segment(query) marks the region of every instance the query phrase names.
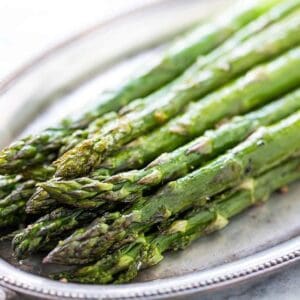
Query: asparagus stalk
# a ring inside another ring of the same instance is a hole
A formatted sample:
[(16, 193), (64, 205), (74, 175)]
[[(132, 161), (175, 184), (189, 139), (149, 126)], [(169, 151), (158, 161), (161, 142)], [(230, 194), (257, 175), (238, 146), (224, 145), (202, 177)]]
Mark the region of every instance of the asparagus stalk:
[(22, 176), (18, 175), (17, 176), (13, 175), (4, 175), (0, 176), (0, 199), (2, 199), (12, 192), (16, 187), (18, 185), (22, 178)]
[[(265, 102), (267, 98), (274, 97), (278, 94), (289, 89), (295, 84), (295, 80), (294, 76), (298, 76), (298, 64), (294, 61), (290, 61), (286, 68), (279, 63), (275, 63), (269, 70), (265, 70), (266, 76), (260, 76), (260, 72), (253, 71), (247, 78), (257, 77), (258, 81), (253, 83), (247, 79), (242, 79), (235, 84), (230, 91), (235, 94), (237, 98), (230, 100), (229, 90), (219, 93), (214, 93), (212, 97), (207, 97), (212, 100), (203, 101), (204, 105), (200, 104), (193, 107), (185, 114), (174, 121), (171, 125), (167, 125), (160, 130), (135, 142), (125, 150), (106, 160), (103, 165), (106, 167), (95, 171), (94, 178), (99, 179), (105, 177), (110, 173), (130, 168), (137, 168), (149, 161), (162, 152), (172, 150), (195, 136), (199, 135), (206, 128), (211, 125), (204, 122), (201, 125), (202, 116), (201, 114), (207, 110), (215, 110), (216, 105), (219, 106), (219, 98), (225, 98), (223, 108), (217, 119), (214, 119), (214, 114), (209, 115), (212, 123), (226, 115), (232, 115), (236, 113), (246, 111), (254, 107), (258, 103), (254, 103), (244, 110), (245, 105), (239, 104), (240, 98), (245, 98), (244, 102), (251, 102), (250, 98), (261, 98), (261, 103)], [(45, 197), (45, 193), (39, 190), (28, 204), (28, 210), (32, 212), (39, 211), (39, 207), (43, 210), (44, 199), (49, 197)], [(189, 137), (189, 130), (182, 136), (172, 129), (187, 122), (183, 121), (193, 115), (194, 108), (198, 113), (198, 118), (194, 117), (190, 130), (193, 134)], [(64, 192), (79, 190), (83, 183), (81, 180), (80, 184), (71, 182), (64, 190)], [(76, 194), (68, 195), (68, 199), (61, 199), (67, 203), (72, 205), (72, 197), (80, 197)], [(90, 197), (90, 193), (86, 193), (84, 197), (82, 192), (80, 198)], [(231, 112), (225, 110), (229, 108), (233, 108)], [(266, 95), (267, 87), (270, 94)], [(287, 85), (286, 79), (291, 80)], [(82, 180), (87, 183), (89, 179)], [(177, 143), (171, 142), (176, 139)], [(160, 144), (160, 148), (155, 148)], [(273, 74), (268, 73), (272, 70)], [(262, 93), (258, 94), (257, 90)], [(59, 194), (57, 197), (62, 198)], [(168, 146), (164, 146), (166, 142)], [(81, 201), (78, 205), (82, 205)], [(158, 141), (154, 143), (151, 141)], [(291, 72), (292, 68), (294, 72)], [(243, 86), (243, 89), (239, 86)], [(47, 203), (45, 202), (47, 208)]]
[(248, 40), (239, 47), (232, 51), (204, 69), (199, 71), (197, 65), (188, 69), (184, 75), (172, 84), (145, 99), (143, 107), (126, 114), (117, 121), (103, 129), (102, 134), (97, 135), (93, 138), (84, 141), (60, 157), (55, 164), (57, 168), (56, 175), (60, 177), (74, 177), (86, 174), (99, 165), (103, 159), (103, 157), (146, 132), (166, 122), (176, 115), (178, 115), (188, 103), (204, 95), (254, 66), (283, 52), (293, 47), (299, 43), (300, 39), (299, 35), (300, 23), (299, 10), (292, 15), (285, 18), (281, 21)]
[[(37, 166), (27, 170), (20, 175), (6, 175), (0, 177), (0, 193), (2, 200), (0, 200), (0, 212), (2, 209), (3, 216), (7, 217), (11, 216), (12, 220), (8, 222), (8, 224), (15, 223), (20, 223), (25, 215), (24, 204), (35, 194), (37, 182), (49, 179), (54, 173), (54, 168), (47, 164)], [(43, 191), (43, 207), (48, 209), (56, 204), (55, 200), (50, 198), (47, 192)], [(19, 216), (16, 215), (14, 219), (13, 214), (18, 210), (19, 212)], [(19, 220), (18, 222), (13, 222), (13, 220)], [(10, 204), (12, 207), (10, 212)], [(40, 213), (41, 209), (37, 212)], [(0, 222), (0, 228), (1, 226), (1, 220)]]
[[(192, 136), (202, 132), (206, 128), (211, 127), (214, 123), (228, 115), (233, 115), (238, 112), (246, 111), (264, 103), (272, 98), (288, 90), (299, 83), (300, 52), (299, 48), (291, 51), (272, 62), (268, 63), (263, 67), (259, 67), (249, 72), (246, 76), (239, 79), (234, 83), (218, 91), (207, 96), (203, 100), (192, 105), (186, 113), (172, 121), (164, 127), (146, 137), (137, 144), (133, 151), (128, 152), (132, 154), (131, 160), (141, 161), (143, 157), (152, 158), (149, 154), (153, 153), (158, 155), (178, 146), (186, 141), (186, 136)], [(101, 185), (93, 186), (93, 180), (86, 178), (67, 181), (63, 181), (55, 180), (41, 185), (55, 198), (72, 205), (76, 204), (80, 207), (80, 201), (85, 201), (97, 196), (98, 192), (102, 191)], [(180, 125), (187, 129), (184, 135), (178, 134), (178, 130), (172, 130), (172, 128), (179, 128)], [(135, 155), (135, 153), (143, 153), (143, 155)], [(97, 206), (97, 197), (94, 202)], [(164, 146), (170, 144), (170, 148)]]
[[(89, 223), (98, 216), (103, 216), (96, 219), (102, 222), (111, 222), (117, 218), (120, 214), (120, 212), (116, 213), (110, 213), (106, 212), (118, 207), (115, 205), (108, 205), (101, 209), (93, 210), (60, 208), (55, 209), (28, 226), (24, 229), (18, 231), (13, 240), (13, 247), (15, 255), (20, 259), (25, 258), (34, 253), (45, 250), (49, 251), (53, 249), (59, 241), (61, 239), (66, 237), (77, 228)], [(53, 206), (47, 208), (49, 212)], [(123, 211), (126, 207), (122, 207)]]
[(59, 208), (44, 216), (15, 235), (12, 243), (14, 252), (19, 259), (24, 258), (33, 253), (47, 246), (50, 242), (55, 244), (62, 238), (66, 237), (68, 233), (82, 225), (88, 223), (92, 219), (96, 218), (97, 214), (95, 211), (81, 210), (80, 209), (74, 210), (63, 208)]
[(49, 128), (43, 131), (42, 133), (35, 136), (29, 136), (21, 140), (14, 143), (0, 152), (0, 172), (5, 173), (15, 174), (16, 172), (31, 173), (32, 168), (28, 167), (35, 167), (39, 168), (39, 165), (47, 162), (51, 162), (56, 158), (59, 153), (61, 154), (65, 151), (72, 148), (76, 143), (81, 141), (88, 137), (91, 137), (94, 133), (99, 132), (102, 126), (116, 117), (116, 113), (113, 112), (100, 117), (93, 122), (84, 130), (73, 130), (69, 128)]
[(45, 262), (53, 262), (65, 264), (84, 264), (101, 258), (109, 250), (116, 249), (129, 241), (135, 241), (139, 234), (148, 230), (154, 225), (162, 222), (192, 207), (204, 205), (211, 197), (237, 185), (246, 177), (255, 176), (279, 164), (300, 150), (300, 110), (289, 117), (270, 127), (262, 127), (245, 141), (210, 163), (180, 179), (170, 182), (154, 195), (142, 198), (132, 207), (119, 216), (117, 220), (109, 226), (100, 222), (74, 233), (70, 237), (63, 241), (45, 258)]
[[(48, 194), (45, 190), (38, 186), (37, 185), (35, 189), (29, 200), (27, 201), (25, 211), (29, 214), (41, 214), (46, 213), (52, 210), (58, 206), (57, 201)], [(35, 167), (27, 170), (22, 174), (24, 178), (29, 179), (31, 178), (39, 182), (44, 181), (50, 178), (53, 174), (55, 169), (54, 170), (53, 166), (46, 165)], [(91, 174), (91, 178), (104, 179), (108, 175), (103, 176), (104, 171), (100, 173), (103, 175), (98, 174), (98, 171), (96, 171)], [(84, 206), (82, 202), (82, 207), (91, 208), (88, 201)]]
[(29, 169), (23, 170), (25, 171), (21, 173), (23, 179), (32, 179), (36, 181), (43, 181), (47, 180), (52, 177), (55, 171), (55, 169), (54, 167), (50, 165), (45, 163), (45, 164), (40, 165), (33, 167), (32, 167)]
[(171, 81), (179, 75), (195, 61), (199, 55), (206, 54), (219, 45), (225, 40), (231, 36), (241, 28), (260, 16), (280, 2), (280, 0), (267, 0), (261, 1), (255, 0), (255, 1), (239, 4), (225, 12), (223, 16), (215, 18), (211, 23), (198, 26), (194, 30), (171, 45), (163, 55), (151, 65), (139, 71), (137, 75), (131, 78), (116, 89), (108, 93), (102, 97), (100, 105), (83, 116), (83, 119), (76, 123), (77, 127), (79, 123), (81, 127), (97, 117), (111, 111), (116, 111), (133, 100), (139, 98), (144, 97)]
[[(49, 196), (49, 194), (45, 191), (41, 191), (36, 185), (32, 190), (31, 196), (27, 198), (26, 205), (24, 212), (31, 214), (39, 214), (50, 210), (57, 206), (57, 202)], [(43, 164), (43, 165), (32, 167), (23, 171), (22, 176), (23, 180), (33, 180), (39, 182), (47, 180), (53, 176), (55, 169), (52, 165), (47, 164)], [(30, 199), (35, 199), (35, 205), (31, 209), (27, 209), (28, 205), (30, 208), (32, 200)], [(38, 209), (34, 209), (38, 206), (39, 205)], [(36, 200), (38, 197), (39, 201)]]
[(207, 55), (198, 56), (197, 60), (197, 64), (198, 68), (202, 67), (202, 68), (212, 63), (219, 58), (239, 46), (240, 43), (246, 40), (255, 35), (272, 24), (278, 21), (289, 14), (296, 9), (299, 8), (300, 2), (299, 0), (286, 0), (288, 1), (283, 1), (273, 7), (268, 11), (256, 19), (245, 26), (232, 36), (234, 37), (227, 40), (222, 44)]
[[(45, 190), (39, 186), (38, 185), (35, 191), (31, 197), (27, 202), (26, 207), (26, 212), (30, 214), (38, 214), (45, 213), (50, 210), (56, 208), (58, 203), (55, 198), (54, 198)], [(103, 172), (100, 174), (96, 171), (91, 174), (91, 178), (103, 179), (107, 176), (103, 176)], [(92, 201), (89, 200), (84, 203), (82, 200), (79, 207), (86, 208), (91, 208), (92, 204), (91, 206)], [(72, 207), (72, 198), (70, 195), (70, 202), (66, 200), (65, 204), (70, 204)], [(103, 189), (106, 185), (107, 186), (107, 190), (109, 185), (107, 184), (100, 183), (99, 186), (101, 185)], [(98, 202), (97, 207), (103, 205)]]
[(57, 205), (57, 201), (52, 197), (48, 194), (48, 192), (43, 189), (39, 187), (36, 187), (33, 194), (31, 196), (28, 200), (26, 204), (26, 208), (25, 209), (26, 213), (31, 214), (37, 214), (46, 213), (50, 210), (54, 209)]
[[(201, 64), (202, 67), (211, 63), (216, 59), (233, 49), (241, 42), (247, 39), (255, 34), (259, 32), (271, 24), (279, 20), (290, 13), (295, 9), (300, 6), (300, 0), (290, 0), (280, 3), (252, 22), (240, 30), (231, 38), (226, 42), (215, 50), (210, 53), (202, 57), (198, 57), (197, 65), (199, 69)], [(64, 138), (63, 145), (60, 149), (60, 154), (66, 152), (85, 139), (89, 138), (100, 130), (104, 124), (111, 120), (116, 119), (116, 113), (112, 112), (103, 115), (103, 117), (97, 118), (87, 129), (83, 130), (77, 130), (71, 135)], [(196, 59), (192, 58), (193, 62)], [(96, 111), (96, 116), (98, 113)]]
[(268, 200), (271, 193), (283, 186), (300, 179), (300, 160), (297, 158), (281, 165), (256, 178), (246, 179), (238, 188), (226, 193), (210, 202), (207, 207), (200, 209), (196, 209), (191, 212), (186, 214), (186, 216), (175, 221), (165, 231), (152, 234), (145, 236), (141, 235), (138, 240), (107, 256), (93, 265), (86, 266), (74, 271), (57, 274), (54, 277), (58, 279), (62, 279), (75, 282), (86, 283), (123, 283), (132, 280), (138, 273), (141, 268), (150, 267), (160, 262), (163, 258), (163, 253), (169, 250), (175, 250), (182, 249), (201, 236), (221, 229), (228, 224), (229, 219), (259, 202)]
[(28, 199), (30, 198), (34, 191), (36, 182), (33, 180), (29, 180), (18, 184), (13, 191), (4, 198), (5, 199), (0, 200), (0, 228), (10, 225), (20, 224), (25, 218), (25, 205)]
[(71, 149), (76, 145), (82, 141), (88, 138), (91, 138), (94, 134), (98, 133), (99, 134), (100, 133), (103, 126), (107, 123), (111, 122), (116, 119), (118, 115), (117, 114), (116, 112), (109, 112), (91, 122), (87, 128), (75, 130), (71, 135), (65, 137), (62, 142), (62, 146), (60, 147), (59, 154), (60, 155)]
[[(46, 191), (41, 188), (37, 186), (34, 192), (26, 204), (26, 209), (25, 209), (28, 214), (38, 214), (45, 213), (54, 208), (57, 207), (57, 201), (51, 197)], [(53, 166), (46, 164), (34, 167), (25, 170), (22, 174), (22, 178), (27, 179), (33, 179), (39, 182), (47, 180), (54, 174), (55, 170)], [(100, 178), (96, 171), (94, 175)], [(10, 175), (13, 176), (15, 175)]]
[(141, 71), (134, 77), (112, 91), (101, 95), (100, 94), (99, 105), (83, 115), (77, 120), (62, 123), (60, 127), (47, 129), (35, 136), (29, 136), (13, 144), (1, 152), (0, 159), (0, 173), (15, 172), (22, 170), (31, 165), (43, 162), (49, 153), (56, 153), (60, 147), (64, 145), (63, 141), (77, 129), (86, 128), (89, 123), (108, 112), (116, 111), (126, 104), (139, 97), (143, 97), (172, 80), (181, 73), (195, 61), (198, 55), (205, 54), (220, 44), (242, 27), (267, 11), (280, 0), (269, 0), (263, 1), (255, 0), (246, 5), (235, 7), (231, 13), (226, 13), (225, 17), (219, 18), (214, 21), (210, 24), (199, 26), (192, 32), (177, 42), (156, 62), (151, 66)]
[[(271, 24), (285, 16), (300, 5), (300, 0), (291, 0), (286, 2), (280, 3), (273, 8), (265, 14), (264, 14), (256, 20), (256, 19), (247, 26), (233, 35), (234, 36), (230, 39), (223, 45), (208, 55), (202, 56), (200, 61), (199, 57), (197, 63), (198, 67), (207, 65), (224, 54), (233, 49), (241, 42), (247, 39), (251, 36), (262, 30)], [(63, 145), (60, 149), (60, 155), (72, 148), (77, 144), (85, 139), (89, 138), (100, 131), (100, 130), (104, 124), (116, 118), (116, 113), (112, 112), (108, 113), (104, 114), (104, 110), (100, 115), (105, 114), (101, 117), (96, 119), (87, 129), (83, 130), (77, 130), (71, 135), (65, 137), (62, 143)], [(97, 110), (96, 115), (94, 111), (93, 113), (96, 117), (99, 113)], [(192, 58), (193, 62), (195, 60), (194, 55)], [(190, 55), (188, 59), (191, 59)], [(186, 60), (184, 62), (186, 65)]]
[[(61, 202), (78, 207), (85, 205), (89, 201), (90, 207), (96, 207), (102, 205), (103, 201), (132, 201), (141, 196), (143, 192), (159, 185), (186, 175), (194, 169), (245, 139), (249, 135), (259, 127), (272, 124), (300, 109), (300, 89), (297, 90), (274, 102), (246, 115), (242, 116), (234, 117), (233, 120), (214, 130), (206, 131), (204, 135), (181, 147), (170, 153), (165, 153), (159, 157), (144, 169), (130, 171), (118, 174), (109, 178), (102, 182), (95, 178), (81, 178), (70, 180), (65, 180), (53, 179), (40, 184), (53, 198), (57, 199)], [(149, 141), (154, 141), (155, 147), (157, 139), (153, 133), (148, 136)], [(146, 149), (148, 149), (148, 144), (144, 143)], [(243, 91), (248, 92), (245, 88)]]
[[(234, 35), (235, 36), (227, 41), (210, 53), (202, 57), (198, 57), (197, 64), (199, 68), (208, 65), (216, 60), (229, 51), (230, 51), (239, 45), (239, 44), (260, 31), (264, 28), (290, 13), (291, 11), (299, 6), (299, 1), (290, 0), (282, 2), (274, 6), (274, 8), (264, 14), (259, 18), (243, 28)], [(145, 166), (145, 159), (143, 155), (141, 155), (139, 151), (144, 152), (141, 148), (144, 142), (144, 138), (142, 136), (139, 141), (135, 141), (130, 144), (115, 154), (110, 156), (101, 163), (102, 170), (98, 169), (98, 174), (110, 175), (130, 169), (139, 168)], [(144, 149), (152, 149), (153, 142), (150, 148), (148, 144)], [(146, 163), (156, 156), (151, 156)], [(169, 149), (164, 151), (170, 151)]]

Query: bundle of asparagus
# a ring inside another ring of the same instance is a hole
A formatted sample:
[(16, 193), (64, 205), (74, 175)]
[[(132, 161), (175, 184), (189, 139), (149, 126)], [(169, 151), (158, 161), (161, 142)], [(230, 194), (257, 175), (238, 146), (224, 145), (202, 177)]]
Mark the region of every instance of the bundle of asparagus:
[(172, 222), (167, 228), (160, 232), (146, 235), (141, 234), (136, 241), (105, 257), (94, 264), (80, 268), (75, 271), (57, 274), (53, 277), (82, 283), (120, 283), (127, 282), (133, 279), (141, 268), (152, 266), (160, 262), (163, 258), (162, 254), (168, 250), (175, 250), (184, 249), (193, 241), (201, 236), (223, 228), (228, 224), (230, 218), (261, 201), (265, 201), (269, 199), (270, 194), (275, 190), (300, 178), (300, 160), (297, 158), (283, 164), (255, 178), (248, 178), (237, 187), (212, 200), (210, 204), (203, 208), (195, 208), (177, 220)]
[[(76, 119), (62, 122), (57, 128), (50, 128), (35, 136), (29, 136), (0, 151), (0, 228), (25, 224), (24, 228), (11, 234), (14, 254), (21, 260), (37, 252), (47, 252), (44, 263), (87, 265), (70, 272), (54, 274), (54, 278), (86, 283), (120, 283), (132, 280), (139, 270), (160, 263), (165, 251), (183, 249), (200, 236), (223, 228), (232, 217), (258, 202), (267, 200), (273, 191), (300, 178), (300, 88), (300, 9), (300, 0), (255, 0), (237, 6), (206, 24), (200, 26), (175, 43), (157, 62), (111, 92), (100, 96), (100, 105)], [(32, 223), (35, 214), (38, 219)]]
[[(76, 129), (86, 128), (93, 121), (99, 117), (101, 121), (93, 124), (101, 127), (105, 122), (109, 121), (111, 117), (103, 116), (112, 111), (117, 111), (125, 105), (133, 100), (147, 95), (175, 78), (194, 62), (198, 56), (206, 54), (232, 35), (240, 28), (247, 24), (267, 11), (280, 0), (268, 0), (262, 1), (256, 0), (248, 5), (241, 5), (237, 7), (231, 12), (209, 24), (203, 26), (201, 25), (171, 46), (161, 58), (151, 66), (141, 71), (131, 79), (111, 92), (100, 95), (99, 106), (90, 110), (77, 119), (72, 121), (64, 121), (58, 128), (50, 128), (36, 136), (29, 136), (15, 143), (1, 153), (0, 160), (0, 168), (1, 172), (16, 172), (16, 170), (22, 170), (28, 166), (44, 161), (49, 155), (55, 153), (65, 142), (65, 136), (69, 142), (69, 135), (73, 133)], [(282, 12), (282, 16), (290, 11), (295, 4), (288, 4), (286, 9)], [(92, 124), (92, 131), (96, 130)], [(269, 23), (273, 21), (271, 16)]]
[(90, 172), (91, 170), (99, 165), (105, 156), (148, 131), (166, 122), (183, 111), (187, 104), (192, 101), (203, 96), (214, 89), (224, 84), (243, 72), (249, 69), (255, 65), (271, 58), (298, 44), (300, 39), (298, 33), (300, 16), (300, 11), (296, 11), (293, 15), (279, 22), (243, 43), (211, 64), (199, 70), (198, 65), (192, 66), (179, 78), (162, 89), (144, 99), (142, 104), (134, 107), (134, 110), (129, 108), (117, 121), (110, 123), (103, 127), (100, 133), (95, 135), (90, 139), (85, 140), (61, 156), (55, 163), (57, 168), (56, 175), (63, 177), (76, 177)]

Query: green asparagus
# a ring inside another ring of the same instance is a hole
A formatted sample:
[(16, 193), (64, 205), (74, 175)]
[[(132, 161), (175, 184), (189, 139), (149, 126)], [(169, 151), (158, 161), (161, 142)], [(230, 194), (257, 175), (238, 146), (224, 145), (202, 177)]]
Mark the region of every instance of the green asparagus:
[(82, 115), (79, 119), (63, 123), (58, 128), (50, 128), (35, 136), (29, 136), (13, 144), (1, 152), (0, 159), (0, 172), (5, 173), (9, 172), (13, 173), (24, 169), (31, 165), (43, 162), (49, 153), (54, 154), (64, 145), (63, 141), (77, 129), (81, 129), (87, 127), (89, 123), (108, 112), (119, 110), (124, 105), (137, 98), (145, 96), (175, 78), (194, 62), (199, 55), (207, 53), (217, 46), (241, 28), (267, 11), (275, 4), (279, 3), (279, 0), (267, 0), (261, 1), (257, 0), (244, 5), (235, 7), (232, 12), (225, 15), (226, 17), (218, 18), (210, 24), (205, 25), (201, 25), (192, 32), (174, 44), (156, 63), (142, 71), (133, 78), (111, 92), (105, 93), (100, 96), (98, 107), (94, 108), (88, 112)]
[[(32, 196), (28, 201), (26, 205), (26, 212), (30, 214), (40, 214), (56, 207), (58, 203), (54, 197), (50, 196), (48, 192), (44, 189), (42, 187), (38, 186), (36, 190)], [(89, 180), (93, 178), (97, 178), (97, 180), (102, 180), (108, 176), (103, 176), (103, 172), (100, 174), (96, 171), (89, 175), (91, 177), (86, 180)], [(91, 208), (93, 200), (87, 200), (86, 202), (82, 201), (80, 203), (80, 208)], [(63, 203), (73, 206), (73, 199), (72, 195), (66, 195), (66, 199), (68, 197), (70, 198)], [(99, 187), (101, 185), (103, 190), (106, 185), (108, 190), (109, 185), (101, 183), (99, 183)], [(73, 189), (77, 185), (78, 187), (79, 182), (74, 182)], [(101, 206), (99, 200), (96, 207)], [(80, 184), (82, 184), (85, 179), (84, 177)], [(80, 179), (77, 180), (80, 181)]]
[(19, 259), (24, 258), (33, 253), (41, 249), (51, 241), (58, 242), (62, 238), (66, 237), (68, 233), (82, 225), (88, 223), (92, 219), (96, 218), (97, 214), (95, 211), (81, 210), (80, 209), (74, 210), (63, 208), (59, 208), (42, 217), (34, 223), (19, 232), (14, 238), (12, 243), (14, 252)]
[[(288, 1), (280, 2), (280, 3), (252, 22), (240, 30), (231, 38), (225, 43), (219, 47), (214, 51), (208, 55), (202, 57), (198, 57), (198, 62), (197, 60), (198, 67), (207, 65), (212, 62), (223, 54), (233, 49), (241, 42), (247, 39), (276, 21), (280, 20), (282, 18), (288, 14), (296, 8), (300, 6), (300, 0), (290, 0)], [(98, 132), (104, 124), (116, 118), (116, 113), (110, 112), (99, 118), (90, 125), (84, 130), (77, 130), (71, 135), (64, 138), (63, 145), (60, 150), (60, 154), (61, 154), (72, 148), (77, 144), (83, 140), (89, 138), (94, 134)], [(96, 115), (99, 113), (97, 111)], [(192, 60), (194, 61), (194, 57)]]
[(21, 223), (25, 218), (25, 205), (27, 201), (31, 196), (35, 189), (36, 182), (33, 180), (29, 180), (18, 184), (18, 185), (11, 193), (7, 195), (4, 199), (0, 200), (0, 228), (10, 225), (16, 225)]
[(270, 25), (278, 21), (290, 13), (297, 8), (299, 8), (300, 2), (299, 0), (286, 0), (288, 1), (283, 1), (276, 5), (271, 9), (258, 18), (253, 21), (234, 34), (233, 37), (227, 40), (222, 44), (218, 47), (206, 55), (200, 56), (197, 59), (197, 67), (202, 68), (212, 63), (223, 55), (234, 49), (239, 46), (240, 43), (246, 40), (250, 37), (255, 35)]
[(57, 201), (53, 198), (43, 189), (39, 187), (35, 187), (34, 193), (31, 196), (28, 200), (26, 204), (26, 208), (25, 209), (26, 213), (31, 214), (39, 214), (44, 213), (57, 207)]
[(43, 165), (38, 165), (29, 169), (24, 170), (21, 174), (22, 174), (22, 178), (27, 179), (32, 179), (38, 181), (43, 181), (47, 180), (52, 177), (55, 171), (55, 168), (52, 166), (48, 164), (41, 164)]
[[(38, 166), (34, 167), (25, 171), (20, 175), (6, 175), (0, 177), (0, 192), (2, 200), (0, 200), (0, 208), (2, 205), (3, 216), (7, 216), (8, 219), (11, 214), (12, 220), (16, 219), (12, 216), (18, 208), (19, 206), (20, 217), (16, 216), (16, 218), (22, 220), (21, 215), (25, 215), (25, 210), (24, 208), (25, 202), (27, 206), (28, 201), (36, 192), (36, 184), (37, 182), (49, 179), (54, 173), (54, 168), (48, 164)], [(51, 199), (47, 192), (43, 191), (43, 207), (46, 207), (46, 198), (48, 203), (52, 203), (52, 208), (56, 203), (55, 199)], [(47, 206), (47, 210), (50, 208), (50, 204)], [(12, 222), (7, 223), (21, 223), (19, 222)], [(37, 212), (39, 213), (42, 211), (41, 209)], [(12, 205), (11, 209), (10, 213), (10, 205)], [(45, 196), (47, 194), (47, 198)]]
[(281, 2), (280, 0), (266, 0), (262, 1), (257, 0), (250, 2), (243, 2), (224, 13), (224, 17), (218, 17), (210, 23), (198, 26), (191, 32), (177, 41), (153, 64), (140, 71), (137, 75), (126, 82), (117, 89), (104, 95), (98, 108), (91, 111), (83, 116), (82, 120), (75, 123), (77, 128), (80, 123), (80, 127), (90, 122), (100, 115), (112, 111), (116, 111), (133, 100), (147, 95), (174, 79), (195, 61), (199, 55), (208, 53), (240, 29), (269, 10), (275, 5)]
[(86, 174), (99, 165), (103, 159), (103, 157), (146, 132), (166, 122), (176, 115), (180, 113), (188, 103), (206, 94), (213, 89), (216, 88), (257, 64), (277, 55), (299, 44), (300, 38), (298, 33), (300, 28), (300, 10), (296, 12), (251, 38), (237, 48), (221, 58), (214, 63), (199, 71), (197, 65), (187, 70), (185, 74), (169, 86), (151, 95), (143, 101), (143, 105), (134, 111), (127, 113), (117, 121), (112, 123), (102, 129), (102, 133), (90, 139), (85, 140), (59, 158), (55, 164), (57, 168), (56, 175), (59, 177), (74, 177)]
[(229, 219), (259, 202), (268, 200), (270, 194), (281, 187), (294, 181), (300, 179), (300, 159), (295, 159), (279, 166), (256, 178), (250, 179), (246, 179), (239, 187), (237, 191), (234, 187), (233, 192), (228, 192), (209, 203), (208, 206), (202, 209), (196, 209), (186, 215), (185, 217), (175, 221), (165, 231), (144, 236), (142, 235), (135, 242), (104, 258), (93, 265), (87, 266), (74, 271), (57, 274), (54, 277), (58, 279), (62, 279), (75, 282), (86, 283), (99, 283), (104, 284), (112, 282), (117, 283), (122, 283), (127, 282), (133, 279), (141, 268), (149, 267), (158, 263), (163, 259), (163, 253), (169, 250), (175, 250), (182, 249), (201, 236), (221, 229), (228, 224)]
[(62, 146), (60, 147), (59, 154), (60, 155), (71, 149), (80, 142), (88, 138), (91, 138), (94, 134), (99, 133), (100, 133), (103, 126), (107, 123), (111, 122), (117, 118), (118, 114), (115, 112), (109, 112), (98, 118), (89, 124), (87, 128), (75, 130), (71, 135), (65, 137), (62, 141)]
[(210, 163), (180, 179), (170, 182), (155, 194), (142, 198), (124, 213), (119, 215), (118, 219), (113, 224), (108, 225), (104, 222), (97, 222), (91, 226), (76, 232), (62, 242), (45, 258), (45, 262), (53, 262), (65, 264), (84, 264), (98, 259), (113, 249), (118, 248), (129, 241), (134, 241), (140, 233), (149, 230), (154, 225), (195, 206), (203, 205), (213, 196), (237, 185), (246, 177), (255, 176), (279, 164), (296, 153), (300, 150), (300, 110), (289, 117), (270, 127), (262, 127), (258, 130), (245, 141)]
[(0, 176), (0, 199), (2, 199), (12, 192), (16, 187), (19, 183), (21, 181), (22, 177), (21, 175), (2, 175), (4, 176)]
[[(281, 119), (300, 109), (300, 89), (297, 90), (278, 100), (266, 106), (244, 116), (234, 117), (232, 121), (227, 123), (215, 130), (208, 130), (204, 135), (181, 147), (170, 153), (165, 153), (159, 157), (144, 169), (136, 170), (118, 174), (109, 178), (102, 183), (96, 178), (79, 178), (71, 180), (62, 180), (54, 179), (40, 184), (52, 197), (59, 200), (60, 202), (79, 207), (89, 202), (90, 207), (102, 205), (103, 201), (133, 201), (142, 195), (143, 191), (148, 190), (153, 187), (158, 186), (168, 181), (184, 176), (200, 165), (216, 156), (240, 142), (260, 126), (265, 126), (277, 122)], [(146, 138), (157, 146), (155, 135), (151, 134)], [(143, 143), (145, 149), (149, 149), (147, 143)], [(245, 88), (243, 92), (248, 92)]]

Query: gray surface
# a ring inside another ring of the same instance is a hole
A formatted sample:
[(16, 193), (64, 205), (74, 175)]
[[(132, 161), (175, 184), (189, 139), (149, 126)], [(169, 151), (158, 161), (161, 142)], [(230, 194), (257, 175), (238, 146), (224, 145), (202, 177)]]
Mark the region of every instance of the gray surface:
[[(209, 296), (201, 296), (201, 300), (221, 300), (225, 299), (230, 300), (271, 300), (275, 299), (286, 300), (294, 300), (299, 299), (300, 291), (300, 263), (298, 263), (293, 266), (270, 277), (264, 280), (261, 280), (257, 283), (250, 286), (240, 286), (234, 289), (226, 289), (222, 291)], [(196, 295), (189, 297), (189, 300), (195, 300), (199, 299), (199, 296)], [(179, 298), (176, 298), (181, 300), (186, 299), (183, 297)]]

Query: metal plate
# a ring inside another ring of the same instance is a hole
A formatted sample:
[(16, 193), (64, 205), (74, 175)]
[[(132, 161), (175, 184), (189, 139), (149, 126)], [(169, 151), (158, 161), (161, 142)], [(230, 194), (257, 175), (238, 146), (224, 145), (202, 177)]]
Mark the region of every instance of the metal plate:
[[(300, 203), (297, 199), (300, 191), (300, 184), (294, 184), (287, 195), (275, 194), (267, 205), (255, 207), (235, 218), (227, 228), (210, 236), (200, 239), (185, 251), (167, 254), (165, 260), (157, 266), (142, 272), (135, 282), (127, 285), (109, 286), (94, 285), (66, 284), (49, 280), (45, 276), (51, 269), (41, 264), (39, 256), (19, 264), (12, 258), (9, 244), (0, 244), (0, 284), (4, 286), (26, 294), (55, 299), (71, 298), (98, 299), (159, 298), (196, 293), (206, 293), (227, 287), (233, 287), (238, 283), (260, 278), (300, 260), (300, 223), (299, 219)], [(2, 86), (2, 95), (0, 99), (0, 108), (7, 113), (0, 121), (1, 140), (3, 146), (20, 133), (36, 132), (66, 116), (66, 112), (77, 112), (87, 105), (95, 101), (94, 95), (105, 87), (114, 85), (125, 77), (142, 62), (147, 61), (161, 51), (161, 47), (141, 52), (130, 59), (128, 55), (157, 44), (168, 36), (172, 35), (213, 10), (219, 9), (231, 2), (224, 0), (205, 1), (193, 0), (166, 0), (141, 10), (135, 11), (100, 25), (52, 50), (28, 67), (22, 70)], [(124, 21), (129, 31), (142, 22), (144, 26), (137, 32), (134, 38), (124, 42), (121, 28)], [(104, 68), (121, 58), (127, 55), (127, 59), (105, 71)], [(106, 54), (99, 50), (104, 40), (108, 49), (115, 49), (111, 52), (106, 50)], [(95, 56), (90, 60), (90, 49), (94, 49)], [(107, 40), (107, 31), (114, 37)], [(39, 112), (46, 105), (47, 109)], [(79, 64), (69, 64), (75, 61)]]

